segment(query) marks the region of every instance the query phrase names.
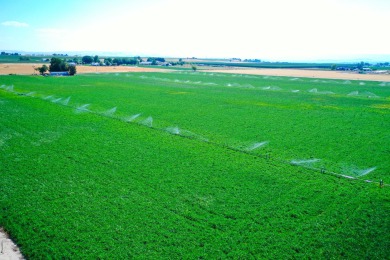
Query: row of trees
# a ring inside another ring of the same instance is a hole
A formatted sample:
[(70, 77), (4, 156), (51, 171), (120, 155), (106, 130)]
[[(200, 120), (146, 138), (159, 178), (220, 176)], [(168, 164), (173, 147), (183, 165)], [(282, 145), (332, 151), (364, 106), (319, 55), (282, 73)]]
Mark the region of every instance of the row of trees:
[(87, 64), (91, 64), (93, 62), (100, 62), (99, 58), (96, 54), (94, 57), (90, 56), (83, 56), (82, 59), (82, 63)]
[(111, 59), (113, 58), (108, 58), (104, 59), (104, 65), (110, 66), (113, 65), (136, 65), (140, 63), (138, 62), (142, 62), (142, 61), (141, 57), (135, 57), (133, 58), (117, 58)]
[(352, 70), (357, 69), (361, 71), (362, 71), (364, 67), (368, 67), (373, 65), (367, 62), (361, 61), (361, 62), (354, 65), (353, 64), (345, 66), (341, 66), (340, 68), (337, 64), (332, 64), (330, 68), (332, 70)]
[[(67, 72), (71, 75), (75, 75), (77, 71), (76, 70), (76, 66), (72, 64), (68, 64), (69, 60), (57, 58), (58, 57), (52, 57), (50, 61), (49, 67), (45, 64), (40, 67), (34, 69), (42, 75), (48, 71), (53, 72)], [(135, 65), (142, 61), (142, 58), (138, 56), (133, 58), (104, 58), (104, 65), (110, 66), (111, 65), (120, 65), (124, 64), (129, 65)], [(103, 63), (97, 55), (93, 57), (91, 56), (86, 56), (82, 57), (82, 61), (86, 63), (91, 63), (95, 61), (98, 62)], [(161, 62), (165, 62), (165, 58), (149, 58), (146, 60), (153, 63)], [(183, 65), (184, 63), (182, 59), (179, 59), (179, 61), (173, 63), (176, 65)], [(196, 65), (191, 64), (192, 71), (196, 71), (197, 69)], [(76, 63), (74, 61), (70, 60), (72, 63)]]
[[(139, 56), (138, 56), (127, 58), (119, 58), (121, 57), (113, 58), (106, 58), (102, 59), (97, 55), (93, 56), (85, 55), (87, 56), (79, 57), (73, 57), (65, 59), (64, 60), (64, 61), (69, 63), (69, 62), (77, 64), (89, 64), (103, 66), (108, 66), (129, 65), (138, 65), (139, 63), (145, 61)], [(150, 57), (146, 59), (149, 63), (150, 61), (152, 65), (159, 65), (157, 64), (162, 63), (166, 62), (165, 58), (159, 57)], [(186, 63), (181, 59), (177, 60), (179, 61), (173, 62), (175, 61), (170, 61), (169, 64), (173, 66), (181, 65), (182, 66)], [(62, 55), (65, 56), (67, 55)]]
[(390, 66), (390, 63), (388, 62), (385, 62), (381, 63), (377, 63), (376, 65), (380, 67), (383, 67)]
[(153, 62), (151, 63), (156, 62), (165, 62), (165, 58), (157, 57), (149, 57), (147, 60), (147, 62)]
[(16, 53), (9, 53), (2, 51), (0, 55), (9, 56), (19, 56), (22, 54)]
[(35, 68), (35, 70), (39, 72), (42, 75), (48, 71), (53, 72), (68, 72), (70, 76), (71, 75), (75, 75), (77, 71), (75, 65), (69, 65), (65, 60), (58, 58), (53, 57), (52, 59), (51, 57), (50, 65), (49, 67), (46, 65), (45, 64), (40, 67)]
[[(82, 64), (91, 64), (95, 63), (94, 65), (106, 66), (121, 65), (137, 65), (141, 62), (143, 62), (143, 59), (139, 56), (138, 56), (131, 58), (104, 58), (104, 60), (100, 59), (97, 55), (93, 56), (83, 56), (81, 60)], [(165, 58), (159, 57), (150, 57), (146, 59), (149, 63), (150, 61), (152, 65), (156, 65), (160, 62), (164, 63), (165, 62), (166, 62)], [(181, 59), (180, 58), (178, 62), (170, 62), (171, 65), (183, 65), (186, 63)], [(73, 59), (75, 60), (71, 60), (72, 62), (79, 63), (78, 60)]]
[(93, 56), (83, 56), (82, 59), (82, 63), (85, 64), (89, 64), (96, 63), (102, 66), (104, 65), (108, 66), (115, 65), (135, 65), (140, 64), (138, 63), (142, 61), (141, 57), (127, 58), (105, 58), (103, 62), (97, 55)]
[(244, 59), (244, 62), (261, 62), (261, 60), (259, 59)]
[(21, 61), (28, 61), (31, 59), (28, 57), (24, 56), (20, 56), (19, 59)]
[(182, 59), (181, 57), (178, 61), (179, 62), (171, 62), (169, 63), (173, 66), (177, 66), (178, 65), (183, 66), (185, 63)]

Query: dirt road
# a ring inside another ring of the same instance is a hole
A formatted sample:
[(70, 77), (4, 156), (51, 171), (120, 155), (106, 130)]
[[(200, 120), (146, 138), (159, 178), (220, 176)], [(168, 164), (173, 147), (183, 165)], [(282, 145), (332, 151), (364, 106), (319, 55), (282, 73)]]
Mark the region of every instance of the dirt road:
[(0, 259), (5, 260), (13, 260), (24, 259), (24, 258), (21, 253), (17, 247), (4, 231), (1, 227), (0, 229)]

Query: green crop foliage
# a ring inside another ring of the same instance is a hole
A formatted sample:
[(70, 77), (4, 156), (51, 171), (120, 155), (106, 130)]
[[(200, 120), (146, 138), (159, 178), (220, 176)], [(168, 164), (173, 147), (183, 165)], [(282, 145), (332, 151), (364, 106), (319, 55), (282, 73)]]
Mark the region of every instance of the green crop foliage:
[(96, 113), (104, 113), (112, 108), (116, 108), (114, 116), (122, 119), (141, 114), (135, 121), (140, 122), (150, 116), (154, 119), (153, 125), (160, 129), (176, 127), (218, 144), (243, 150), (256, 143), (270, 142), (265, 146), (252, 152), (261, 155), (269, 154), (283, 161), (300, 160), (316, 158), (321, 160), (314, 166), (343, 174), (357, 176), (360, 171), (376, 167), (367, 177), (389, 181), (388, 175), (390, 171), (388, 147), (390, 146), (389, 130), (389, 93), (386, 82), (371, 82), (252, 76), (218, 74), (208, 73), (177, 72), (171, 73), (82, 75), (76, 78), (4, 77), (4, 86), (12, 85), (22, 93), (34, 92), (37, 96), (61, 103), (70, 96), (69, 106), (74, 107), (89, 103), (89, 109)]
[[(73, 259), (96, 258), (115, 259), (138, 258), (202, 259), (229, 258), (270, 258), (275, 259), (298, 258), (364, 258), (385, 259), (389, 253), (388, 185), (380, 189), (377, 182), (382, 178), (386, 184), (390, 181), (389, 170), (389, 83), (233, 75), (181, 71), (166, 73), (147, 73), (93, 74), (68, 77), (0, 76), (0, 223), (17, 243), (27, 258), (66, 258)], [(357, 179), (342, 178), (343, 174)], [(371, 169), (365, 176), (358, 176)]]

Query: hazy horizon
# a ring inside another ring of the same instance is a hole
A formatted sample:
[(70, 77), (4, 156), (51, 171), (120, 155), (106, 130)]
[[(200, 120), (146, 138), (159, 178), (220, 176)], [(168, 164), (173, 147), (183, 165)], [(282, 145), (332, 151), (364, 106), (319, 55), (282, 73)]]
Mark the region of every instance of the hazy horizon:
[(386, 25), (390, 24), (390, 1), (382, 0), (346, 0), (342, 1), (330, 0), (309, 1), (305, 0), (290, 1), (282, 0), (270, 1), (252, 0), (211, 1), (163, 0), (136, 1), (114, 0), (109, 2), (84, 0), (80, 1), (68, 0), (65, 5), (60, 2), (49, 2), (39, 6), (34, 1), (20, 0), (10, 1), (0, 0), (0, 49), (4, 51), (13, 50), (27, 52), (100, 53), (120, 53), (129, 55), (174, 57), (223, 58), (255, 58), (271, 61), (355, 61), (359, 60), (388, 61), (390, 57), (390, 37), (386, 32)]
[[(390, 55), (359, 55), (355, 57), (342, 57), (334, 58), (312, 59), (265, 59), (261, 57), (244, 57), (246, 58), (229, 56), (230, 57), (195, 57), (196, 59), (203, 60), (208, 60), (206, 59), (215, 60), (228, 60), (234, 58), (240, 58), (243, 62), (245, 58), (246, 59), (258, 59), (262, 62), (299, 62), (303, 63), (307, 62), (312, 63), (357, 63), (362, 61), (371, 63), (390, 62)], [(4, 50), (0, 49), (0, 51), (3, 51), (7, 53), (18, 53), (22, 55), (34, 55), (38, 56), (42, 54), (43, 55), (52, 56), (52, 54), (66, 54), (70, 56), (79, 56), (79, 57), (88, 55), (91, 56), (97, 55), (100, 57), (132, 57), (139, 56), (143, 58), (150, 57), (160, 57), (176, 59), (182, 58), (185, 59), (190, 59), (194, 57), (177, 56), (177, 57), (172, 56), (156, 55), (140, 54), (128, 52), (117, 52), (95, 51), (56, 51), (48, 52), (15, 50)]]

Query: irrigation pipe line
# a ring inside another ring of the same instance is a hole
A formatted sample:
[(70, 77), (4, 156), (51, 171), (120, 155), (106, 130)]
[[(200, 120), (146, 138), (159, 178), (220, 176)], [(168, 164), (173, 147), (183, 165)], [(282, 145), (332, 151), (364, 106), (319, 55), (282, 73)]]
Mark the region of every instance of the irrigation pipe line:
[[(330, 171), (327, 170), (323, 168), (317, 168), (304, 165), (295, 164), (276, 157), (272, 157), (268, 155), (270, 154), (262, 155), (258, 155), (232, 147), (223, 145), (216, 143), (212, 143), (215, 145), (229, 149), (238, 152), (243, 153), (259, 158), (263, 159), (270, 160), (281, 163), (290, 165), (291, 166), (296, 166), (300, 167), (316, 172), (320, 172), (320, 173), (338, 177), (340, 178), (341, 177), (354, 180), (362, 181), (368, 183), (380, 184), (380, 182), (377, 182), (369, 180), (363, 180), (356, 177), (346, 175)], [(383, 186), (390, 186), (390, 184), (383, 184)]]
[[(360, 179), (357, 177), (350, 176), (326, 170), (325, 168), (317, 168), (304, 165), (295, 164), (273, 156), (272, 157), (268, 154), (264, 155), (259, 155), (251, 153), (251, 152), (236, 148), (226, 145), (208, 140), (208, 139), (194, 133), (193, 132), (194, 136), (190, 136), (177, 133), (173, 133), (163, 128), (159, 128), (147, 125), (140, 122), (131, 121), (127, 121), (122, 118), (110, 115), (108, 115), (103, 112), (95, 112), (88, 109), (79, 109), (79, 107), (75, 107), (67, 104), (61, 103), (62, 98), (57, 98), (58, 101), (54, 101), (46, 98), (41, 97), (41, 99), (49, 101), (58, 105), (75, 109), (81, 112), (86, 112), (100, 116), (117, 120), (123, 122), (130, 123), (149, 128), (158, 131), (172, 134), (183, 138), (200, 141), (222, 148), (249, 155), (258, 158), (290, 165), (291, 166), (296, 166), (301, 167), (314, 172), (318, 172), (329, 175), (363, 182), (368, 183), (378, 184), (382, 187), (386, 187), (390, 186), (390, 184), (384, 184), (380, 182), (373, 181)], [(37, 92), (20, 93), (15, 91), (14, 92), (13, 87), (10, 90), (3, 88), (5, 92), (10, 92), (20, 96), (23, 96), (35, 98), (34, 94)], [(70, 99), (69, 96), (65, 101)], [(191, 131), (185, 130), (191, 133)]]

